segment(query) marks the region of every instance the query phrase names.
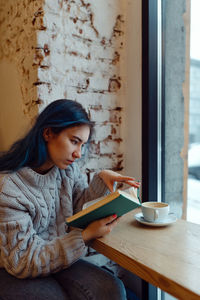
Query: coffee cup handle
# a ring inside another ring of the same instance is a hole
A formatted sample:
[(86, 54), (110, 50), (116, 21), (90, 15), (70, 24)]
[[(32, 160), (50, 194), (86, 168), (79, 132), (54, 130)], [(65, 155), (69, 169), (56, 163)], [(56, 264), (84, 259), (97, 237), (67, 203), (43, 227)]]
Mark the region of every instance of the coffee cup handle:
[(155, 210), (154, 213), (154, 220), (158, 219), (159, 215), (159, 214), (158, 210)]

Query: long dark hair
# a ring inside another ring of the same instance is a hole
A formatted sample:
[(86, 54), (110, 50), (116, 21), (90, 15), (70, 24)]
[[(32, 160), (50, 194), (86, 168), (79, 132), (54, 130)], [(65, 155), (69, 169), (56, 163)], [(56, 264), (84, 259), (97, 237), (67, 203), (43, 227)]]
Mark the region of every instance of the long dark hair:
[(46, 161), (47, 157), (47, 150), (45, 141), (43, 137), (43, 132), (45, 128), (50, 128), (54, 133), (59, 134), (63, 129), (79, 125), (87, 124), (90, 128), (90, 138), (94, 123), (90, 121), (87, 113), (80, 103), (70, 100), (64, 99), (60, 99), (55, 101), (50, 104), (41, 112), (36, 120), (35, 124), (29, 132), (21, 139), (15, 142), (8, 151), (3, 153), (0, 157), (0, 170), (1, 172), (5, 171), (10, 172), (16, 171), (26, 166), (33, 167), (39, 167)]

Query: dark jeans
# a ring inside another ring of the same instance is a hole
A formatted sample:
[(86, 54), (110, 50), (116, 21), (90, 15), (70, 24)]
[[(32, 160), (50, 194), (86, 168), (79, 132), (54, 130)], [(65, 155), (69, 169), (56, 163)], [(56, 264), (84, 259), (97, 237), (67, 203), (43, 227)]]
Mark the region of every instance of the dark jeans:
[(126, 292), (122, 281), (107, 271), (95, 265), (82, 260), (79, 260), (71, 266), (69, 268), (47, 277), (42, 277), (31, 279), (19, 279), (14, 277), (7, 273), (4, 269), (0, 269), (0, 300), (59, 300), (111, 300), (109, 299), (118, 300), (126, 300)]

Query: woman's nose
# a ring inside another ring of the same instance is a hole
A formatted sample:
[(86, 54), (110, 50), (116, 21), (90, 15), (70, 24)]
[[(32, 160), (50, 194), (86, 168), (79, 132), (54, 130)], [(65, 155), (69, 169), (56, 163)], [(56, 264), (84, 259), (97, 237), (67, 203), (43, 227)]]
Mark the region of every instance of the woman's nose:
[(75, 151), (74, 152), (74, 157), (79, 158), (81, 158), (81, 148), (79, 148)]

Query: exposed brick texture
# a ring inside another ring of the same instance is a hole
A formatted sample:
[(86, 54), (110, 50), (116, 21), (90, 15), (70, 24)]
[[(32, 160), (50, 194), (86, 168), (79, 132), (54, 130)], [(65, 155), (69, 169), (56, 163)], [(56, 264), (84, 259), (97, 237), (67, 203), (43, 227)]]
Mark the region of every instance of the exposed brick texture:
[(48, 0), (44, 1), (38, 0), (2, 0), (0, 6), (1, 10), (0, 19), (1, 30), (0, 58), (15, 61), (19, 74), (24, 113), (33, 118), (37, 113), (36, 107), (40, 111), (49, 103), (56, 99), (67, 98), (75, 100), (81, 103), (89, 113), (92, 120), (96, 122), (96, 131), (92, 143), (89, 156), (90, 158), (84, 167), (91, 174), (97, 169), (110, 168), (120, 171), (123, 167), (123, 155), (120, 150), (123, 140), (120, 133), (121, 113), (123, 106), (122, 100), (124, 87), (122, 71), (120, 67), (124, 49), (125, 29), (125, 20), (121, 4), (123, 0), (95, 0), (91, 1), (81, 0)]

